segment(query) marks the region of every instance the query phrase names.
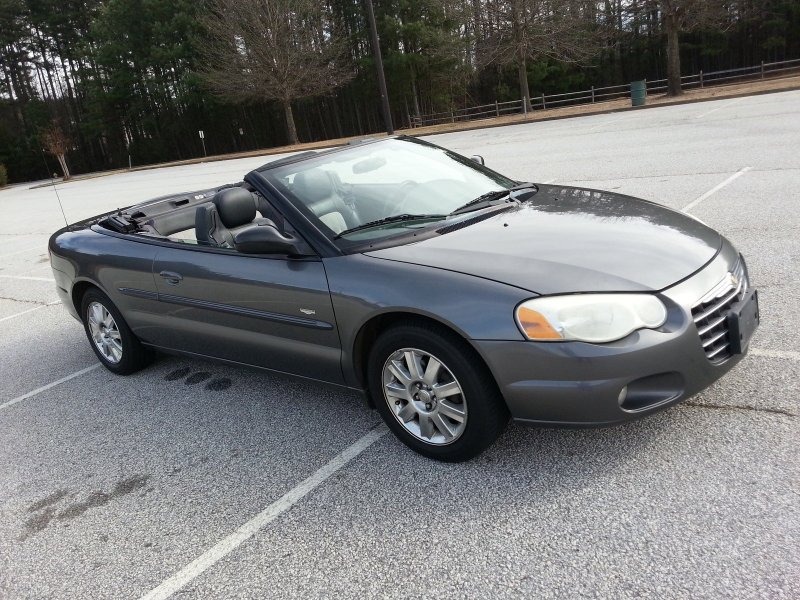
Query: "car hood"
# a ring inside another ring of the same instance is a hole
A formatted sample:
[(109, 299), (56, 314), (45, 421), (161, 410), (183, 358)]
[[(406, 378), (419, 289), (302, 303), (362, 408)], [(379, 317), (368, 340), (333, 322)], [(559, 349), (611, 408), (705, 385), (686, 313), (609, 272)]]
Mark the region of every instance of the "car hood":
[(719, 251), (723, 240), (720, 234), (687, 215), (654, 203), (613, 193), (570, 187), (541, 185), (538, 194), (518, 206), (461, 227), (452, 226), (450, 231), (414, 243), (366, 252), (367, 256), (423, 265), (465, 273), (501, 282), (541, 294), (588, 292), (656, 291), (666, 288), (686, 278), (707, 264)]

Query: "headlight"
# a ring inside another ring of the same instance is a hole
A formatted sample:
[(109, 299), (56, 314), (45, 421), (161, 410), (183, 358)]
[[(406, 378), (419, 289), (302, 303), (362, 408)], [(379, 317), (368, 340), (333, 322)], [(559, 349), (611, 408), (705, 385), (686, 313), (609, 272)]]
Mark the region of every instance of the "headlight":
[(657, 297), (647, 294), (580, 294), (537, 298), (524, 302), (517, 307), (516, 320), (521, 330), (529, 340), (544, 341), (572, 340), (596, 343), (610, 342), (623, 338), (638, 329), (660, 327), (666, 321), (667, 313), (665, 306)]

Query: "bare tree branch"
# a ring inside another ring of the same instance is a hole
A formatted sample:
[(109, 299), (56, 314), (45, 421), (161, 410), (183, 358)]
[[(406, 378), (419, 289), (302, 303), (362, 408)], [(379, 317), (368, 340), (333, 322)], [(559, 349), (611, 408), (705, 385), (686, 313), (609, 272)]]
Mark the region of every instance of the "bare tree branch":
[(45, 151), (56, 157), (61, 167), (63, 173), (63, 177), (66, 181), (71, 177), (66, 160), (66, 154), (72, 145), (72, 141), (57, 122), (53, 122), (49, 128), (40, 134), (40, 140)]
[(711, 29), (724, 30), (732, 26), (741, 1), (731, 0), (639, 0), (630, 7), (630, 12), (636, 15), (644, 13), (654, 13), (659, 15), (664, 30), (666, 34), (668, 95), (675, 96), (682, 95), (680, 49), (679, 40), (680, 34), (707, 28)]
[(227, 100), (239, 103), (254, 100), (275, 100), (281, 104), (285, 113), (289, 142), (295, 144), (298, 140), (291, 103), (297, 99), (322, 95), (349, 81), (354, 75), (354, 70), (344, 59), (345, 51), (333, 26), (325, 5), (314, 0), (211, 0), (210, 14), (204, 23), (211, 37), (204, 51), (205, 67), (200, 73), (214, 93)]
[(484, 41), (479, 61), (480, 66), (492, 64), (513, 64), (517, 66), (521, 94), (530, 110), (530, 96), (527, 77), (527, 62), (545, 59), (552, 59), (562, 62), (585, 62), (599, 53), (605, 46), (605, 30), (597, 23), (595, 3), (577, 0), (498, 0), (486, 3), (489, 20), (496, 25)]

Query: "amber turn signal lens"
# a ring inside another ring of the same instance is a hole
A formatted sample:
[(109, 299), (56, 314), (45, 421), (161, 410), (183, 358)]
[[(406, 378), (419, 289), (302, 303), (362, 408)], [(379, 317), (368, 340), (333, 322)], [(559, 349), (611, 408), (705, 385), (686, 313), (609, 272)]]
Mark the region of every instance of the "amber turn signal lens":
[(517, 315), (520, 325), (528, 338), (534, 340), (551, 339), (562, 339), (562, 335), (552, 327), (545, 317), (540, 313), (523, 306), (518, 309)]

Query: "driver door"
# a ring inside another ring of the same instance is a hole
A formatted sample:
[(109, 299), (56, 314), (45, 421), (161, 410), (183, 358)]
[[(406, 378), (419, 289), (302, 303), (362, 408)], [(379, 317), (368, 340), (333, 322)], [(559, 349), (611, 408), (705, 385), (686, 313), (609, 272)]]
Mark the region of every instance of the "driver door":
[(167, 348), (336, 383), (343, 383), (340, 363), (341, 350), (324, 265), (318, 258), (288, 258), (281, 256), (247, 257), (232, 250), (208, 250), (190, 245), (160, 248), (153, 263), (153, 273), (157, 287), (162, 325), (161, 345)]

